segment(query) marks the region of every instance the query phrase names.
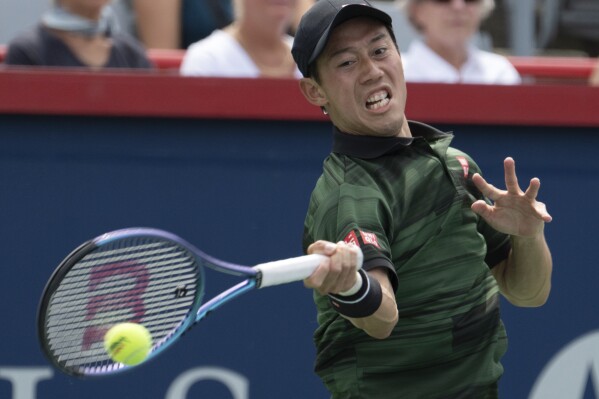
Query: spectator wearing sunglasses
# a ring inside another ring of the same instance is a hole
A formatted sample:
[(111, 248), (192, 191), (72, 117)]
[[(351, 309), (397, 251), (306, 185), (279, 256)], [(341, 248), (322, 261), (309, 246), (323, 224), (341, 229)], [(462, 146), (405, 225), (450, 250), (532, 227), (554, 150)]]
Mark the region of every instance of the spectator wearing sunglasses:
[(420, 36), (411, 43), (407, 51), (402, 53), (406, 82), (462, 83), (481, 84), (521, 84), (521, 77), (506, 57), (479, 48), (473, 43), (482, 21), (491, 14), (495, 6), (494, 0), (397, 0), (397, 1)]

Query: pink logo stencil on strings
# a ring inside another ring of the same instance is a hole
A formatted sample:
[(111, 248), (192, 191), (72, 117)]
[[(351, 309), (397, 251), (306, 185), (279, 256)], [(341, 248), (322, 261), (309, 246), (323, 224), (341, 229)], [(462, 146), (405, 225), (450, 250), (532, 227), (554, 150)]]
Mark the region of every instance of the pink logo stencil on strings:
[[(373, 245), (378, 248), (380, 248), (376, 234), (371, 232), (365, 232), (361, 230), (358, 230), (362, 239), (362, 242), (366, 245)], [(357, 237), (354, 231), (352, 231), (345, 237), (344, 242), (349, 244), (353, 244), (359, 247), (360, 245)]]
[(467, 159), (463, 156), (456, 156), (457, 161), (458, 160), (462, 167), (464, 173), (464, 177), (467, 178), (469, 173), (469, 165)]
[[(129, 311), (129, 317), (132, 322), (140, 322), (145, 314), (145, 305), (143, 296), (149, 283), (149, 273), (145, 266), (134, 261), (127, 261), (118, 263), (99, 264), (93, 267), (90, 273), (88, 289), (88, 299), (85, 320), (92, 322), (85, 329), (83, 334), (81, 350), (89, 350), (96, 342), (101, 342), (109, 327), (103, 323), (102, 318), (111, 312)], [(112, 282), (112, 289), (107, 293), (103, 293), (102, 286), (106, 282), (110, 288), (110, 281), (114, 279), (132, 279), (133, 286), (130, 287), (124, 284), (116, 288)]]

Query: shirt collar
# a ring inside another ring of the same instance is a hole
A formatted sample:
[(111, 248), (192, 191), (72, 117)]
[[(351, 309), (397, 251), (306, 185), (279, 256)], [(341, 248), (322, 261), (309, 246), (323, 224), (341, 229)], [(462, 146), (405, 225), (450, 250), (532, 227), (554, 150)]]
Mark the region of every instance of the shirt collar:
[(356, 135), (344, 133), (334, 126), (333, 129), (333, 147), (332, 152), (364, 159), (372, 159), (399, 151), (404, 148), (410, 146), (416, 139), (423, 139), (427, 141), (451, 137), (451, 133), (445, 133), (437, 129), (423, 123), (412, 121), (408, 121), (412, 137), (381, 137)]

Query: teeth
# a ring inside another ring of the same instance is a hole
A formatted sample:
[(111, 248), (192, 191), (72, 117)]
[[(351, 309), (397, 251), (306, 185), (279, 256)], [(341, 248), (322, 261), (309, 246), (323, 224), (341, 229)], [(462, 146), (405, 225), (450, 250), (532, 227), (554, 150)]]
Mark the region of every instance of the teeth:
[(377, 109), (384, 106), (388, 104), (390, 100), (388, 97), (389, 95), (387, 91), (383, 91), (376, 93), (367, 99), (367, 103), (366, 105), (368, 109), (373, 110)]
[(377, 109), (386, 105), (390, 102), (390, 99), (388, 98), (384, 98), (384, 99), (380, 101), (373, 104), (367, 104), (367, 108), (371, 110), (373, 110)]
[(376, 93), (367, 99), (367, 102), (370, 103), (376, 102), (384, 99), (388, 97), (388, 93), (386, 91), (383, 91)]

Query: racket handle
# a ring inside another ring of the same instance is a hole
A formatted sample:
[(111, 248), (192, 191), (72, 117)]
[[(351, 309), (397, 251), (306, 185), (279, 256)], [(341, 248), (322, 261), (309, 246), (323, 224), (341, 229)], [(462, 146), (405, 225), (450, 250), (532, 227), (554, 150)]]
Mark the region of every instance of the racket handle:
[[(261, 279), (258, 288), (260, 288), (288, 283), (303, 280), (311, 275), (318, 266), (326, 257), (325, 255), (314, 254), (260, 264), (253, 267), (261, 273)], [(359, 290), (362, 284), (362, 280), (360, 275), (356, 273), (357, 276), (355, 285), (347, 291), (339, 294), (344, 295), (351, 295)], [(360, 250), (358, 253), (358, 269), (362, 267), (363, 255)]]

